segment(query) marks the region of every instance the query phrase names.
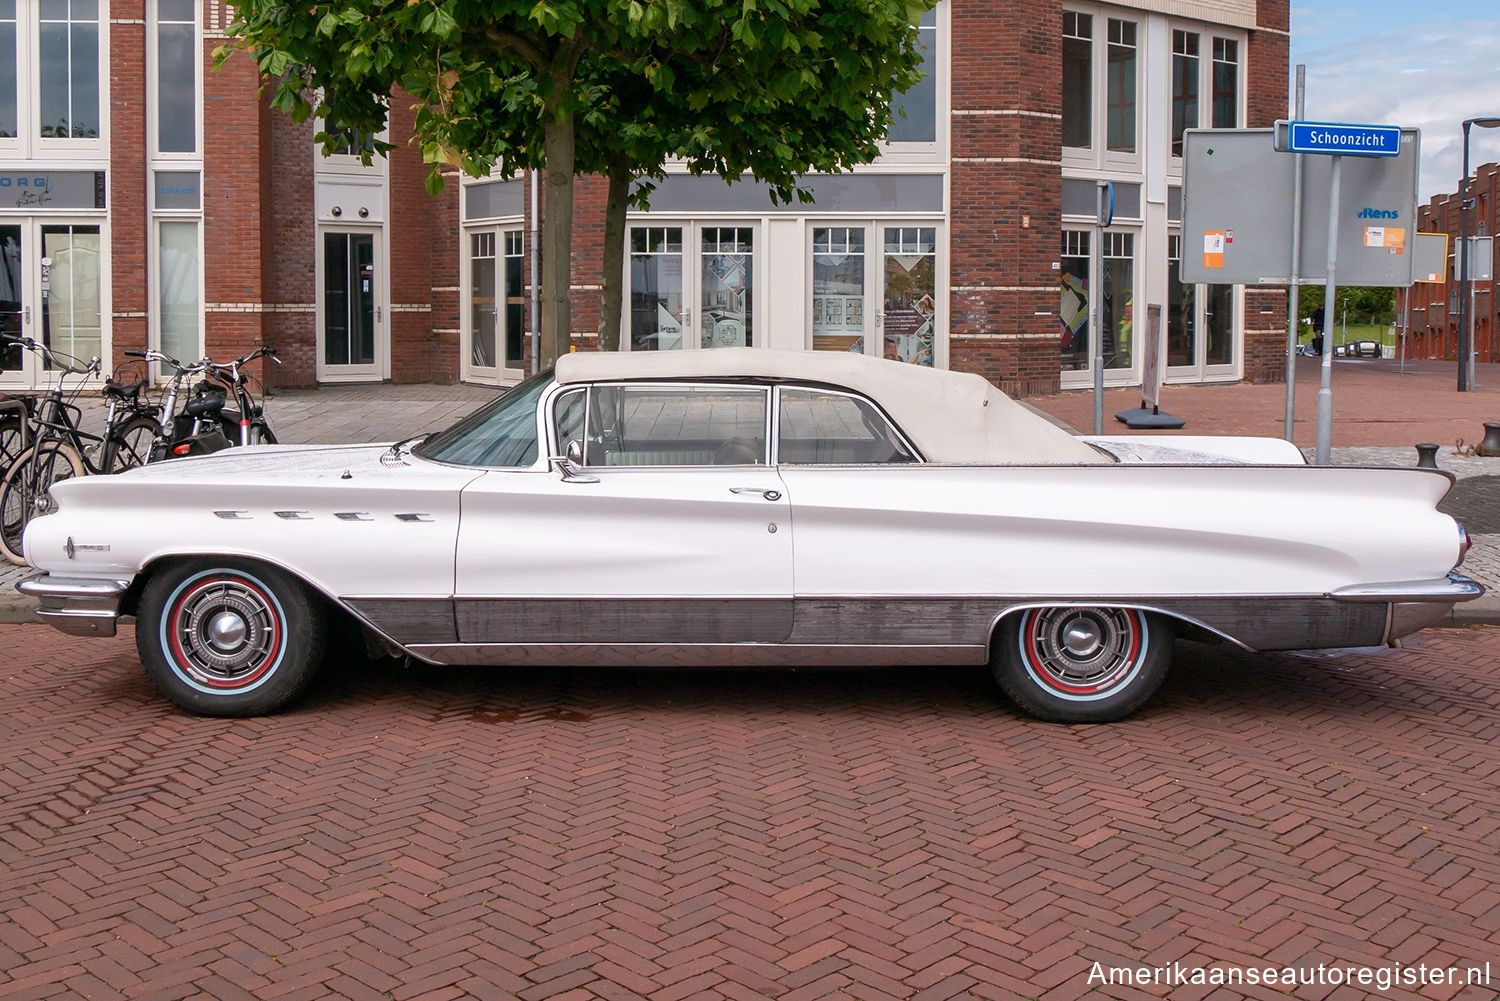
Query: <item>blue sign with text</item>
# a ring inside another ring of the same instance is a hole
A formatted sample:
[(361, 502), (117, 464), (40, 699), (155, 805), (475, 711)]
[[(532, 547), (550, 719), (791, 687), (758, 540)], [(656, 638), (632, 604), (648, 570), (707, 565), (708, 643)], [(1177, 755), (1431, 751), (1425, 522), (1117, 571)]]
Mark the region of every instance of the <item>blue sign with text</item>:
[(1401, 151), (1401, 128), (1397, 126), (1291, 121), (1289, 125), (1288, 151), (1296, 153), (1314, 153), (1365, 156), (1398, 156)]

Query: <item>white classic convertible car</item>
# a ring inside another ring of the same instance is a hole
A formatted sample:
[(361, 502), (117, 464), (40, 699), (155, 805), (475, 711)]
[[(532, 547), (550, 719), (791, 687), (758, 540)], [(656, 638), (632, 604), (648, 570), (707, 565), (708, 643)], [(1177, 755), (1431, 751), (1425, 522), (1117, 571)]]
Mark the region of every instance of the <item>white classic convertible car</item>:
[[(241, 716), (277, 710), (304, 689), (343, 623), (354, 623), (384, 649), (434, 664), (549, 666), (583, 664), (775, 665), (988, 663), (1004, 692), (1034, 716), (1068, 722), (1116, 720), (1139, 707), (1163, 681), (1174, 637), (1226, 641), (1255, 651), (1383, 644), (1429, 624), (1483, 589), (1454, 572), (1468, 546), (1464, 530), (1435, 507), (1453, 481), (1438, 470), (1308, 467), (1293, 445), (1263, 438), (1077, 438), (1005, 397), (981, 378), (845, 354), (733, 349), (691, 352), (570, 355), (443, 432), (392, 445), (244, 448), (56, 485), (56, 512), (32, 521), (23, 539), (28, 562), (45, 572), (18, 586), (40, 600), (40, 616), (66, 633), (112, 636), (119, 615), (135, 615), (138, 650), (150, 679), (169, 700), (194, 713)], [(1317, 515), (1359, 508), (1359, 519)]]

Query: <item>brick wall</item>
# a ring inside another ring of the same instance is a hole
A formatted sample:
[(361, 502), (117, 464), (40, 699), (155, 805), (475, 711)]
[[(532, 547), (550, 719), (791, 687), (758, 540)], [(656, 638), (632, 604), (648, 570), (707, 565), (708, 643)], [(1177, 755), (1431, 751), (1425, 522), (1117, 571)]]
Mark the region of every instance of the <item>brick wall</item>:
[(1060, 378), (1056, 331), (1057, 279), (1050, 266), (1057, 260), (1061, 210), (1060, 149), (1062, 6), (1060, 0), (1022, 0), (1009, 3), (955, 3), (951, 9), (953, 46), (951, 77), (952, 119), (950, 249), (950, 368), (978, 372), (1010, 393), (1025, 395), (1055, 391)]
[[(1268, 128), (1277, 119), (1289, 117), (1287, 100), (1288, 88), (1289, 4), (1286, 0), (1260, 0), (1257, 5), (1257, 29), (1249, 34), (1247, 61), (1247, 128)], [(1286, 372), (1287, 324), (1287, 292), (1282, 287), (1249, 287), (1245, 291), (1243, 376), (1247, 381), (1258, 383), (1284, 382)]]
[(204, 242), (205, 348), (211, 357), (226, 360), (251, 351), (264, 341), (265, 314), (260, 311), (264, 298), (266, 259), (284, 255), (285, 251), (265, 239), (265, 209), (277, 204), (266, 197), (259, 168), (264, 156), (266, 119), (257, 96), (257, 81), (254, 60), (238, 54), (220, 70), (213, 70), (213, 49), (222, 42), (210, 29), (204, 38), (203, 179)]
[(148, 232), (147, 223), (145, 37), (144, 14), (140, 0), (117, 0), (109, 6), (110, 57), (109, 64), (111, 105), (109, 109), (110, 159), (108, 203), (110, 218), (111, 318), (105, 318), (112, 331), (113, 359), (106, 359), (107, 368), (124, 362), (124, 349), (144, 350), (148, 343), (149, 291), (147, 285)]

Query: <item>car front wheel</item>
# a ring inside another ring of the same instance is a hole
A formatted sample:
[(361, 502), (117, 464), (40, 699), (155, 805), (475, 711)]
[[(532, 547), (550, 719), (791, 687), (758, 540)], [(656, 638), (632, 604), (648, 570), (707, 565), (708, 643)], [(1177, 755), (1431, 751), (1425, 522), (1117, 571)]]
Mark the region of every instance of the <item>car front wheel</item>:
[(1002, 689), (1022, 710), (1047, 721), (1071, 723), (1116, 721), (1130, 715), (1156, 691), (1166, 675), (1171, 650), (1172, 632), (1160, 616), (1134, 609), (1079, 606), (1061, 606), (1023, 610), (1001, 621), (992, 660), (992, 673)]
[(310, 683), (323, 658), (322, 607), (302, 583), (283, 571), (241, 560), (217, 559), (176, 564), (150, 577), (140, 597), (136, 630), (137, 648), (149, 679), (164, 696), (183, 709), (199, 715), (239, 717), (270, 713), (285, 705)]

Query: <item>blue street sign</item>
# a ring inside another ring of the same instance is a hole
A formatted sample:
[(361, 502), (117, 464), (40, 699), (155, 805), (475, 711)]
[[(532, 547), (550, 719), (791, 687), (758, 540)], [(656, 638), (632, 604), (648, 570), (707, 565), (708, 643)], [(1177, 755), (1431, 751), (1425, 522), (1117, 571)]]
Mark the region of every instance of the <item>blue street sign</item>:
[(1291, 121), (1285, 150), (1296, 153), (1308, 153), (1395, 157), (1401, 153), (1401, 128), (1397, 126)]

